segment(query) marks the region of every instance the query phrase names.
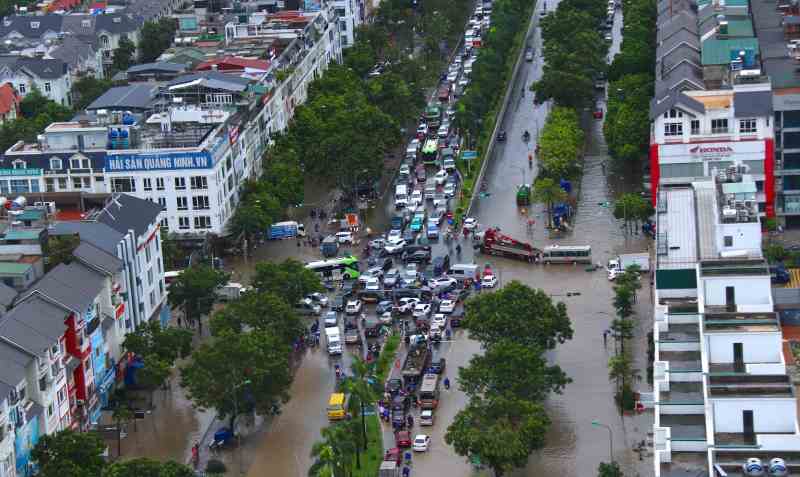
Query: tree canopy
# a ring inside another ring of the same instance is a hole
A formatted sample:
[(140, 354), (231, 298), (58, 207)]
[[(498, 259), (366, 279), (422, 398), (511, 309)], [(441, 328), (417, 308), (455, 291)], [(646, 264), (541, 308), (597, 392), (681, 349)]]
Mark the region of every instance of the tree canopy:
[(141, 39), (138, 46), (139, 50), (139, 63), (145, 63), (154, 62), (166, 49), (170, 47), (173, 41), (177, 27), (176, 20), (171, 17), (165, 17), (155, 22), (151, 21), (145, 22), (142, 28), (140, 36)]
[(323, 291), (319, 277), (315, 272), (306, 269), (303, 263), (293, 259), (287, 259), (281, 263), (261, 262), (256, 265), (256, 272), (252, 282), (253, 287), (260, 292), (271, 293), (281, 298), (292, 306), (310, 293)]
[(269, 332), (274, 335), (287, 345), (304, 331), (303, 325), (291, 306), (282, 298), (270, 292), (262, 293), (247, 293), (241, 298), (228, 304), (225, 308), (215, 313), (211, 321), (211, 330), (213, 335), (218, 335), (228, 330), (237, 334), (247, 330), (255, 330)]
[(185, 269), (170, 286), (170, 292), (168, 296), (168, 301), (171, 307), (179, 307), (183, 310), (186, 321), (193, 322), (205, 315), (209, 314), (216, 299), (216, 289), (228, 281), (228, 275), (203, 264), (198, 264)]
[(71, 430), (64, 430), (56, 433), (41, 436), (38, 442), (31, 452), (31, 457), (38, 467), (38, 475), (45, 477), (98, 477), (104, 467), (105, 461), (102, 455), (106, 446), (103, 440), (96, 432), (78, 432)]

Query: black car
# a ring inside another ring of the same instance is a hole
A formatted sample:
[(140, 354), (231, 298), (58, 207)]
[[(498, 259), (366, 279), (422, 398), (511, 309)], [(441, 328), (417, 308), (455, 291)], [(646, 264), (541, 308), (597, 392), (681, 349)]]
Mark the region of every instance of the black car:
[(429, 261), (431, 257), (430, 251), (419, 250), (409, 254), (404, 254), (403, 258), (406, 262), (413, 263), (421, 263)]
[(390, 379), (387, 383), (387, 391), (392, 395), (394, 395), (398, 393), (402, 388), (402, 383), (401, 379), (395, 378), (394, 379)]
[(506, 135), (505, 131), (501, 131), (497, 133), (497, 138), (496, 138), (498, 142), (502, 142), (506, 140)]
[(334, 311), (344, 311), (346, 303), (346, 295), (342, 293), (337, 293), (331, 301), (331, 309)]
[(382, 301), (377, 304), (376, 309), (376, 314), (381, 315), (384, 313), (388, 312), (393, 310), (394, 306), (393, 302), (386, 300), (388, 301)]
[(345, 320), (344, 327), (345, 331), (351, 330), (355, 329), (356, 331), (358, 328), (357, 319), (354, 317), (346, 317)]
[(417, 251), (422, 250), (429, 252), (431, 251), (431, 246), (429, 245), (415, 244), (411, 244), (404, 247), (404, 252), (409, 254)]
[(446, 362), (445, 358), (440, 358), (440, 359), (433, 361), (430, 365), (428, 369), (429, 373), (437, 374), (441, 374), (445, 371)]

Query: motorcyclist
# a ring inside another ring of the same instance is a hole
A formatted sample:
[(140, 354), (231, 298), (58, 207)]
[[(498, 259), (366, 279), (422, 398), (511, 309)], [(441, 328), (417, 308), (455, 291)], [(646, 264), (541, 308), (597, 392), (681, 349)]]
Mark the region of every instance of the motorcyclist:
[(529, 140), (530, 136), (530, 134), (528, 130), (525, 130), (523, 136), (524, 140), (527, 141)]
[(462, 249), (460, 243), (456, 245), (456, 251), (459, 256), (460, 256)]

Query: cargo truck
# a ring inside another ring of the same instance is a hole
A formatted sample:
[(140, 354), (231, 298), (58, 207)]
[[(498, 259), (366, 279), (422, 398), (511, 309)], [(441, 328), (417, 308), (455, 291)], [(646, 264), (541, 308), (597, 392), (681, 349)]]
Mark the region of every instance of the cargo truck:
[(640, 253), (634, 253), (622, 254), (614, 258), (609, 259), (606, 268), (609, 280), (614, 280), (617, 276), (625, 271), (629, 267), (634, 265), (639, 267), (639, 272), (650, 272), (650, 256), (648, 252), (642, 252)]
[(342, 345), (341, 336), (338, 328), (332, 328), (325, 328), (326, 339), (327, 343), (327, 348), (329, 355), (342, 355)]
[(502, 234), (498, 229), (490, 228), (484, 232), (479, 246), (482, 253), (490, 255), (495, 255), (524, 260), (532, 263), (541, 250), (528, 243), (519, 241), (509, 236)]
[(305, 232), (304, 225), (294, 221), (286, 221), (272, 224), (268, 230), (268, 240), (274, 240), (285, 239), (297, 237), (305, 237), (306, 233)]
[(430, 361), (430, 353), (425, 342), (414, 344), (408, 353), (402, 367), (402, 377), (405, 385), (416, 383), (420, 380)]

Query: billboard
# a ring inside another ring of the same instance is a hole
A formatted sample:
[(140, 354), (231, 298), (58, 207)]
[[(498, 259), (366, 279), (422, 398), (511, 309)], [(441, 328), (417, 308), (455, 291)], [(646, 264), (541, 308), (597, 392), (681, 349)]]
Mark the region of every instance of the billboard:
[(213, 167), (213, 162), (209, 153), (205, 151), (197, 152), (179, 152), (124, 154), (115, 155), (109, 154), (106, 161), (106, 172), (147, 171), (180, 170), (195, 169), (204, 169)]

